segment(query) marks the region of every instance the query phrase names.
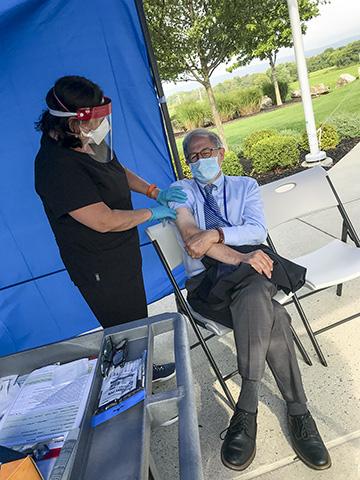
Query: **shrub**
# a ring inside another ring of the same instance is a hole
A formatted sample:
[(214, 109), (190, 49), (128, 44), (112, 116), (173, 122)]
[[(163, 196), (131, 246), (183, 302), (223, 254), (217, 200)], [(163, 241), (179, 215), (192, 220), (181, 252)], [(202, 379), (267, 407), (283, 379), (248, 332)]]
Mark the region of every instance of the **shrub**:
[(243, 166), (241, 165), (238, 157), (234, 151), (226, 151), (225, 154), (224, 160), (222, 166), (222, 170), (225, 175), (227, 175), (238, 176), (243, 175), (244, 169), (243, 171)]
[(175, 133), (178, 133), (184, 131), (184, 127), (180, 121), (179, 123), (178, 117), (177, 119), (176, 114), (172, 114), (170, 118), (173, 129)]
[(189, 130), (210, 125), (212, 122), (212, 117), (209, 104), (206, 102), (184, 102), (176, 107), (175, 114), (177, 120), (180, 125), (184, 127), (184, 129)]
[(265, 138), (268, 138), (277, 134), (276, 130), (269, 129), (265, 130), (256, 131), (251, 134), (247, 137), (246, 137), (244, 142), (243, 145), (243, 153), (246, 158), (251, 159), (252, 157), (252, 150), (255, 144), (261, 140)]
[[(275, 90), (274, 86), (272, 82), (267, 82), (262, 84), (262, 90), (264, 95), (266, 95), (271, 98), (272, 101), (275, 106), (276, 104), (276, 99)], [(284, 102), (287, 96), (288, 92), (288, 85), (286, 82), (282, 81), (278, 81), (281, 99)]]
[(243, 88), (239, 90), (234, 92), (234, 94), (236, 101), (238, 116), (243, 116), (259, 112), (261, 104), (262, 98), (262, 90), (258, 87), (250, 87), (248, 88)]
[(192, 178), (191, 170), (185, 160), (184, 154), (179, 152), (179, 157), (181, 165), (185, 178)]
[[(334, 148), (337, 146), (340, 140), (336, 128), (332, 125), (326, 123), (317, 128), (317, 135), (320, 149), (326, 150)], [(300, 146), (304, 151), (309, 151), (308, 137), (305, 130), (302, 135), (302, 138)]]
[(280, 136), (288, 136), (293, 137), (296, 141), (299, 147), (302, 141), (302, 135), (299, 131), (291, 129), (283, 129), (278, 132)]
[(341, 139), (347, 138), (351, 138), (360, 137), (360, 114), (356, 113), (349, 114), (341, 113), (343, 114), (338, 114), (331, 117), (329, 121), (333, 125), (334, 125)]
[[(258, 87), (250, 87), (233, 90), (225, 93), (220, 93), (216, 94), (216, 100), (219, 113), (222, 121), (228, 121), (242, 116), (259, 112), (262, 98), (262, 90)], [(186, 101), (176, 106), (172, 106), (171, 118), (175, 131), (188, 130), (196, 128), (209, 126), (213, 124), (211, 109), (208, 101)]]
[(238, 157), (242, 156), (243, 154), (243, 146), (240, 142), (239, 144), (232, 144), (231, 147), (231, 151), (235, 152)]
[(262, 98), (261, 90), (257, 87), (251, 87), (247, 88), (243, 88), (216, 95), (216, 100), (221, 119), (223, 121), (228, 121), (242, 116), (259, 112)]
[(277, 167), (290, 167), (296, 165), (299, 160), (300, 153), (297, 144), (296, 139), (290, 136), (283, 136), (279, 135), (265, 138), (256, 143), (253, 147), (252, 152), (253, 168), (256, 173), (263, 173), (271, 170)]
[(216, 101), (221, 120), (221, 121), (225, 122), (236, 118), (239, 116), (238, 111), (236, 99), (234, 93), (224, 93), (216, 95)]

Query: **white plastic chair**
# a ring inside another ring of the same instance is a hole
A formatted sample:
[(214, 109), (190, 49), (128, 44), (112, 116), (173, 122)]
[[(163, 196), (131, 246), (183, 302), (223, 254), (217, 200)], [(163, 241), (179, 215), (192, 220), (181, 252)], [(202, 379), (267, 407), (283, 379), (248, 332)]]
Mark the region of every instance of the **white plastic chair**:
[[(324, 246), (305, 255), (293, 259), (293, 261), (307, 268), (306, 281), (305, 286), (313, 293), (337, 285), (337, 295), (341, 295), (343, 283), (356, 278), (360, 276), (360, 240), (332, 183), (326, 171), (322, 167), (318, 166), (274, 182), (261, 187), (266, 219), (269, 232), (279, 225), (289, 221), (315, 212), (337, 206), (343, 221), (341, 239), (334, 239)], [(338, 321), (314, 333), (296, 294), (289, 297), (282, 294), (275, 298), (283, 305), (293, 300), (319, 358), (323, 366), (328, 365), (318, 343), (315, 335), (354, 318), (354, 316)], [(269, 234), (268, 239), (269, 244), (275, 251), (275, 246)], [(351, 238), (356, 245), (346, 244), (347, 237)]]
[[(222, 374), (213, 356), (206, 343), (207, 341), (215, 336), (221, 336), (229, 333), (231, 329), (201, 315), (193, 310), (185, 298), (173, 274), (173, 270), (183, 263), (183, 251), (178, 242), (175, 231), (176, 227), (169, 223), (164, 226), (161, 224), (154, 225), (146, 229), (147, 234), (151, 240), (156, 251), (165, 269), (171, 283), (173, 287), (178, 307), (188, 318), (198, 340), (191, 348), (201, 346), (210, 363), (221, 386), (231, 406), (234, 408), (235, 402), (225, 382), (238, 373), (237, 370), (227, 375)], [(301, 353), (306, 363), (311, 365), (311, 361), (300, 340), (293, 329), (292, 331), (295, 342)], [(199, 326), (211, 332), (210, 336), (204, 337), (200, 331)]]

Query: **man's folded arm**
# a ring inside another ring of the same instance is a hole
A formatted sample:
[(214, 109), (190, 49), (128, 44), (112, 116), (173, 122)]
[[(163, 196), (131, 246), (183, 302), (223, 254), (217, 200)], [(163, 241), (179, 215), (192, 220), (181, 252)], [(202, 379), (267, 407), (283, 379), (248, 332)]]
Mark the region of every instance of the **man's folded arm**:
[(206, 242), (208, 245), (208, 249), (206, 249), (206, 255), (223, 263), (234, 265), (239, 265), (242, 259), (243, 255), (224, 244), (217, 243), (218, 239), (218, 232), (215, 230), (202, 230), (197, 225), (194, 216), (187, 207), (180, 207), (176, 209), (177, 213), (176, 225), (180, 233), (186, 247), (197, 234), (203, 234), (206, 238)]

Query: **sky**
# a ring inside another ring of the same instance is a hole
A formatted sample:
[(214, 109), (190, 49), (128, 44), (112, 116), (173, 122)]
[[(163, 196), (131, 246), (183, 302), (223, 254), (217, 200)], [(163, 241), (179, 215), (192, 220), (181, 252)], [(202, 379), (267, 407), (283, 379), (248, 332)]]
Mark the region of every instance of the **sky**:
[[(315, 48), (324, 47), (337, 41), (357, 35), (360, 37), (360, 0), (331, 0), (330, 4), (320, 6), (320, 15), (308, 22), (307, 34), (303, 38), (305, 51), (311, 50)], [(163, 83), (164, 90), (166, 95), (170, 95), (178, 91), (190, 90), (195, 88), (199, 88), (200, 84), (196, 82), (180, 82), (176, 84), (172, 83)], [(262, 64), (255, 59), (251, 64), (251, 68), (245, 67), (234, 71), (232, 75), (228, 74), (229, 79), (236, 74), (241, 76), (254, 71), (258, 71), (267, 68), (266, 64)], [(215, 71), (212, 77), (212, 83), (216, 84), (216, 77), (227, 75), (226, 69), (228, 65), (222, 64)], [(278, 56), (279, 61), (283, 57), (287, 57), (294, 54), (292, 49), (281, 49)], [(220, 79), (222, 82), (225, 78)]]

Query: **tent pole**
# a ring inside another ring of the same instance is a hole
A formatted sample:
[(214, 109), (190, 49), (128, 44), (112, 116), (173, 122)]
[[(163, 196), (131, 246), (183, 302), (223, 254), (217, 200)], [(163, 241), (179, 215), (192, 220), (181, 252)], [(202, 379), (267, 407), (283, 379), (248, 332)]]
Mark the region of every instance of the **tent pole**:
[(180, 160), (175, 138), (165, 97), (158, 69), (156, 58), (154, 53), (150, 36), (147, 24), (142, 0), (135, 0), (137, 10), (145, 41), (149, 60), (155, 84), (163, 117), (169, 143), (175, 166), (177, 176), (181, 180), (184, 176)]

